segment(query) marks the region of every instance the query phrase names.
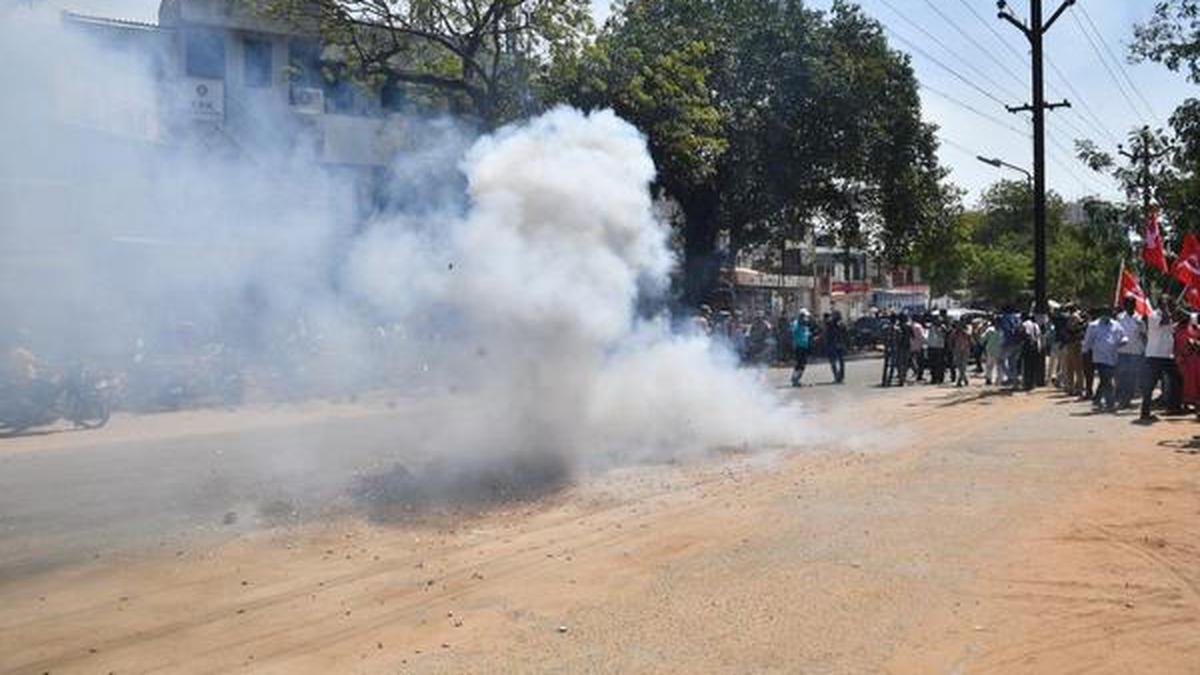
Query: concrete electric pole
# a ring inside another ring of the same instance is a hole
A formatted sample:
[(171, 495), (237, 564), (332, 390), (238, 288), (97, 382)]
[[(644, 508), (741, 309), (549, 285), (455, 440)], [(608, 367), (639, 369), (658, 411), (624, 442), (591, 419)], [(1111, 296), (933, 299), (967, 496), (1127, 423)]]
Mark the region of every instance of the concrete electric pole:
[(1138, 184), (1142, 191), (1144, 216), (1148, 216), (1152, 205), (1153, 191), (1153, 181), (1152, 166), (1153, 162), (1167, 154), (1168, 150), (1164, 149), (1157, 151), (1151, 150), (1154, 143), (1154, 138), (1149, 126), (1144, 126), (1140, 131), (1134, 147), (1131, 152), (1126, 150), (1122, 145), (1118, 145), (1118, 152), (1138, 168), (1139, 176)]
[[(1045, 145), (1045, 111), (1060, 107), (1070, 107), (1069, 101), (1047, 104), (1044, 97), (1043, 56), (1043, 37), (1061, 16), (1077, 0), (1065, 0), (1048, 20), (1043, 20), (1042, 0), (1030, 0), (1030, 17), (1028, 25), (1016, 18), (1009, 9), (1005, 0), (998, 0), (999, 17), (1015, 26), (1025, 35), (1031, 46), (1032, 84), (1032, 104), (1007, 108), (1012, 113), (1027, 111), (1033, 115), (1034, 185), (1034, 280), (1035, 314), (1042, 316), (1048, 315), (1046, 251)], [(1037, 368), (1036, 381), (1044, 385), (1044, 363)]]

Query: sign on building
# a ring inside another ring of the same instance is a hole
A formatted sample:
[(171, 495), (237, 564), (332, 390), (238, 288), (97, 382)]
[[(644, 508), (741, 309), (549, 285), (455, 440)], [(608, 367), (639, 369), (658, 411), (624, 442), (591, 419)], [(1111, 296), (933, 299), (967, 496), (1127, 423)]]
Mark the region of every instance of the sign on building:
[(182, 83), (181, 97), (183, 106), (193, 118), (218, 121), (224, 117), (224, 82), (220, 79), (186, 78)]

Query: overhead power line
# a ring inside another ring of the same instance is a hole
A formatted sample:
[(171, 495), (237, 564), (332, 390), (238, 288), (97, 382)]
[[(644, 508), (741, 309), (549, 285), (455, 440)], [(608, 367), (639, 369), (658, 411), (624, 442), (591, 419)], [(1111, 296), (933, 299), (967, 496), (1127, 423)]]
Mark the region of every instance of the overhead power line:
[[(989, 75), (981, 70), (968, 60), (963, 58), (952, 48), (931, 32), (901, 12), (888, 0), (878, 0), (885, 6), (928, 39), (936, 44), (948, 54), (957, 59), (977, 77), (991, 86), (1002, 95), (1012, 98), (1013, 94)], [(1003, 101), (981, 87), (970, 82), (964, 77), (907, 39), (900, 38), (916, 51), (946, 70), (950, 71), (957, 77), (970, 85), (986, 96), (1003, 105)], [(887, 29), (895, 35), (894, 31)]]
[(938, 133), (937, 136), (938, 140), (947, 146), (959, 151), (960, 152), (969, 157), (975, 158), (981, 155), (981, 153), (974, 151), (944, 134)]
[(1030, 134), (1002, 118), (983, 111), (974, 106), (923, 82), (918, 82), (920, 87), (957, 106), (1016, 134), (1027, 141)]
[(884, 25), (885, 30), (896, 39), (906, 45), (915, 52), (945, 71), (978, 93), (1001, 106), (1007, 105), (1004, 101), (940, 60), (930, 54), (912, 41), (899, 34), (889, 27)]
[(956, 21), (942, 10), (931, 0), (924, 0), (925, 4), (945, 22), (951, 26), (959, 35), (995, 64), (1015, 81), (1022, 90), (1026, 85), (1024, 79), (1014, 71), (1012, 67), (996, 56), (994, 52), (985, 48), (967, 31)]
[(959, 0), (960, 4), (967, 8), (989, 31), (1002, 46), (1019, 61), (1023, 62), (1027, 57), (1014, 47), (1011, 44), (1007, 39), (1005, 39), (992, 23), (983, 17), (968, 0)]
[(1072, 11), (1070, 13), (1077, 29), (1089, 44), (1124, 100), (1136, 117), (1148, 124), (1144, 115), (1133, 102), (1122, 81), (1116, 74), (1093, 37), (1086, 28), (1076, 12)]
[[(1067, 123), (1080, 137), (1105, 136), (1113, 137), (1111, 132), (1107, 131), (1103, 124), (1096, 125), (1091, 117), (1085, 116), (1083, 112), (1091, 112), (1089, 108), (1067, 78), (1055, 69), (1071, 93), (1073, 100), (1078, 100), (1084, 109), (1075, 113), (1083, 124), (1092, 131), (1085, 131), (1072, 124)], [(1028, 57), (1013, 46), (995, 27), (994, 22), (987, 19), (967, 0), (958, 0), (968, 11), (1018, 63), (1025, 64)], [(972, 43), (998, 64), (1024, 87), (1028, 86), (1028, 82), (996, 56), (993, 50), (988, 50), (972, 39)], [(936, 13), (962, 33), (968, 33), (962, 27), (947, 16), (934, 4), (934, 0), (924, 0)], [(1054, 97), (1065, 98), (1051, 87), (1050, 92)]]
[(1130, 75), (1123, 61), (1117, 56), (1102, 32), (1097, 27), (1085, 5), (1081, 4), (1078, 7), (1085, 20), (1099, 40), (1110, 58), (1116, 64), (1118, 72), (1122, 75), (1130, 89), (1144, 106), (1151, 120), (1157, 121), (1157, 116), (1154, 108), (1143, 94)]
[(1069, 78), (1061, 71), (1051, 59), (1047, 56), (1046, 63), (1066, 87), (1076, 105), (1077, 113), (1088, 124), (1105, 136), (1115, 145), (1121, 142), (1094, 111), (1085, 98), (1076, 89)]

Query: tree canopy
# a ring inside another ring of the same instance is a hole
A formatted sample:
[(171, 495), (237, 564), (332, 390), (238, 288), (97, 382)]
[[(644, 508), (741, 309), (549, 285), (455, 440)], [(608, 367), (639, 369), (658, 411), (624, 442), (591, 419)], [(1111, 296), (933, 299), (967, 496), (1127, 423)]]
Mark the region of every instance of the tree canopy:
[(328, 63), (339, 71), (337, 75), (371, 87), (406, 86), (456, 113), (476, 119), (487, 129), (537, 110), (532, 82), (557, 50), (575, 50), (593, 30), (588, 0), (263, 0), (269, 13), (305, 26), (315, 26), (325, 47), (337, 56)]
[(812, 10), (799, 0), (630, 0), (619, 6), (594, 43), (576, 52), (560, 52), (548, 88), (549, 98), (588, 108), (610, 107), (645, 133), (659, 172), (657, 187), (681, 206), (687, 299), (698, 302), (715, 277), (718, 232), (726, 231), (734, 249), (780, 238), (798, 239), (807, 228), (820, 226), (845, 246), (866, 246), (895, 261), (907, 257), (922, 228), (942, 218), (948, 194), (937, 159), (934, 129), (921, 121), (917, 85), (908, 57), (889, 48), (881, 27), (852, 4), (838, 0), (828, 13)]
[[(916, 249), (915, 259), (922, 267), (936, 295), (965, 291), (971, 301), (996, 306), (1025, 306), (1031, 298), (1030, 283), (1033, 274), (1032, 193), (1027, 181), (1001, 181), (985, 190), (975, 208), (960, 213), (942, 227), (925, 229)], [(1048, 290), (1052, 299), (1098, 304), (1110, 302), (1119, 261), (1130, 252), (1123, 207), (1103, 202), (1088, 202), (1085, 207), (1085, 219), (1074, 221), (1067, 219), (1067, 205), (1059, 195), (1051, 192), (1047, 195)]]

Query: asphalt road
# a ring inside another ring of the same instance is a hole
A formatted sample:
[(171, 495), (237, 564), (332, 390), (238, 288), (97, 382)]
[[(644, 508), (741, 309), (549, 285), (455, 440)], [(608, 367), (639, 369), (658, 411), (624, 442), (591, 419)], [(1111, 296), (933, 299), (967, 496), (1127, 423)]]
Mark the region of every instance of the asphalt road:
[[(1189, 419), (1172, 419), (1150, 428), (1131, 424), (1131, 415), (1091, 415), (1087, 405), (1046, 390), (1028, 394), (977, 387), (877, 388), (878, 361), (851, 364), (846, 386), (825, 385), (827, 369), (814, 365), (810, 386), (791, 389), (784, 370), (771, 372), (772, 383), (813, 422), (814, 438), (784, 452), (726, 450), (713, 461), (607, 468), (543, 499), (516, 501), (477, 513), (450, 512), (387, 520), (363, 487), (389, 477), (404, 487), (426, 482), (394, 467), (420, 453), (419, 437), (430, 430), (419, 401), (288, 406), (117, 419), (112, 429), (5, 440), (0, 450), (0, 509), (5, 518), (0, 604), (0, 672), (392, 673), (591, 672), (771, 672), (858, 673), (1010, 672), (1193, 673), (1200, 648), (1196, 513), (1200, 506)], [(294, 521), (310, 527), (260, 529)]]
[[(375, 510), (377, 492), (408, 478), (406, 472), (427, 462), (418, 442), (430, 433), (417, 401), (390, 406), (377, 402), (357, 404), (351, 415), (319, 408), (285, 416), (281, 412), (213, 412), (209, 417), (176, 413), (143, 417), (119, 416), (99, 432), (62, 430), (31, 437), (0, 439), (0, 580), (121, 551), (178, 546), (197, 539), (223, 539), (252, 529), (328, 518), (331, 514)], [(784, 398), (804, 402), (797, 414), (818, 415), (854, 400), (887, 392), (877, 386), (880, 366), (878, 358), (848, 362), (846, 384), (834, 386), (827, 363), (813, 361), (800, 389), (788, 386), (789, 370), (771, 370), (768, 378)], [(459, 484), (445, 487), (466, 492), (480, 486)], [(141, 433), (143, 426), (166, 428), (159, 434)]]

